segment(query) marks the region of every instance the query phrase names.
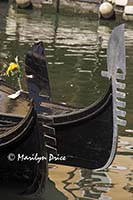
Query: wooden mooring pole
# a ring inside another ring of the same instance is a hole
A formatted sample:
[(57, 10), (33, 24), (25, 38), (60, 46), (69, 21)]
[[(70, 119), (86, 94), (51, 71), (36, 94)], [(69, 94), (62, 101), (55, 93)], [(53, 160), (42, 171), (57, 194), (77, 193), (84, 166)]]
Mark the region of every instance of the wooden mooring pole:
[(60, 0), (57, 0), (56, 6), (56, 10), (58, 14), (60, 10)]

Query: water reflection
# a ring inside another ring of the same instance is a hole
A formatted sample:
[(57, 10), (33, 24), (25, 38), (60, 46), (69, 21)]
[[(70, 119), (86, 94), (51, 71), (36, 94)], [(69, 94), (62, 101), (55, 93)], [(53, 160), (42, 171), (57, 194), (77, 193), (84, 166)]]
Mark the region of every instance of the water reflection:
[(54, 166), (53, 168), (51, 167), (49, 171), (49, 176), (51, 180), (55, 182), (55, 186), (57, 190), (62, 192), (67, 198), (68, 199), (72, 200), (73, 199), (82, 199), (98, 200), (96, 199), (102, 200), (107, 199), (105, 200), (118, 199), (132, 199), (132, 174), (132, 169), (131, 156), (125, 155), (118, 155), (115, 160), (112, 166), (106, 171), (91, 171), (86, 169), (82, 169), (71, 167), (66, 167), (58, 165)]
[[(54, 100), (66, 102), (70, 104), (82, 106), (87, 105), (91, 103), (98, 98), (105, 88), (103, 79), (100, 76), (101, 69), (105, 66), (104, 61), (105, 49), (100, 45), (99, 41), (98, 28), (99, 28), (97, 20), (91, 21), (87, 18), (69, 17), (67, 18), (61, 15), (60, 19), (57, 15), (49, 15), (47, 14), (43, 15), (41, 13), (34, 11), (32, 13), (26, 12), (16, 12), (14, 8), (10, 6), (7, 19), (6, 20), (6, 29), (5, 50), (9, 49), (11, 51), (10, 45), (16, 43), (13, 49), (13, 54), (15, 53), (14, 50), (19, 49), (18, 51), (23, 62), (22, 57), (27, 49), (27, 46), (38, 40), (42, 40), (44, 42), (46, 49), (46, 53), (49, 66), (49, 73), (51, 82), (53, 98)], [(93, 95), (93, 101), (91, 96)], [(19, 44), (19, 47), (16, 45)], [(90, 86), (88, 90), (88, 86)], [(58, 93), (56, 92), (58, 89)]]
[[(78, 186), (79, 185), (81, 189), (82, 187), (84, 191), (83, 193), (85, 198), (92, 199), (90, 198), (95, 199), (99, 199), (101, 197), (101, 200), (104, 195), (105, 197), (104, 193), (108, 193), (106, 192), (109, 191), (112, 186), (111, 180), (107, 173), (103, 171), (95, 172), (90, 171), (81, 169), (81, 175), (82, 179), (78, 182)], [(102, 197), (100, 196), (102, 195)], [(109, 200), (109, 197), (108, 198)]]
[(131, 170), (129, 174), (126, 176), (128, 180), (128, 184), (127, 182), (126, 186), (124, 186), (124, 189), (128, 191), (129, 193), (133, 194), (133, 183), (132, 185), (133, 181), (133, 170)]
[[(56, 186), (60, 191), (64, 191), (64, 193), (68, 198), (69, 199), (82, 199), (80, 200), (87, 199), (103, 199), (106, 197), (107, 199), (111, 199), (112, 198), (105, 194), (111, 189), (113, 185), (112, 184), (111, 179), (106, 172), (103, 171), (95, 172), (85, 169), (63, 167), (58, 165), (55, 169), (52, 169), (55, 171), (50, 170), (50, 178), (52, 179), (54, 178), (56, 182)], [(64, 177), (60, 176), (62, 173), (63, 171)], [(58, 178), (58, 181), (55, 179)]]

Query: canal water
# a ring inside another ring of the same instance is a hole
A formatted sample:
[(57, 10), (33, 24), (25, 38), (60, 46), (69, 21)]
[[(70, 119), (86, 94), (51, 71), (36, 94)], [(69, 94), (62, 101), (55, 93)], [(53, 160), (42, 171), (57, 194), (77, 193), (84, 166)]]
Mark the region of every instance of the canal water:
[[(6, 5), (8, 4), (0, 1), (0, 68), (2, 73), (4, 65), (14, 61), (15, 56), (19, 56), (19, 61), (23, 72), (24, 65), (24, 57), (27, 51), (32, 44), (37, 41), (43, 41), (45, 48), (46, 56), (48, 63), (48, 69), (52, 93), (52, 99), (55, 101), (76, 106), (85, 106), (89, 105), (99, 98), (103, 94), (106, 89), (108, 82), (105, 78), (101, 77), (101, 70), (106, 70), (106, 56), (107, 42), (112, 29), (115, 25), (115, 21), (100, 21), (96, 18), (92, 16), (62, 15), (63, 14), (57, 15), (53, 12), (49, 12), (37, 10), (21, 10), (16, 11), (12, 5)], [(133, 30), (133, 23), (126, 23), (125, 33), (127, 73), (126, 80), (127, 85), (125, 90), (126, 96), (126, 113), (127, 126), (123, 128), (119, 128), (119, 139), (117, 153), (114, 161), (108, 170), (100, 171), (93, 171), (81, 168), (56, 165), (49, 164), (49, 170), (48, 181), (46, 187), (46, 191), (43, 195), (42, 200), (86, 200), (129, 200), (133, 199), (133, 113)], [(7, 81), (16, 86), (17, 84), (15, 80), (11, 80), (7, 77)], [(23, 88), (26, 89), (25, 79), (22, 77)], [(25, 200), (23, 197), (21, 200)]]

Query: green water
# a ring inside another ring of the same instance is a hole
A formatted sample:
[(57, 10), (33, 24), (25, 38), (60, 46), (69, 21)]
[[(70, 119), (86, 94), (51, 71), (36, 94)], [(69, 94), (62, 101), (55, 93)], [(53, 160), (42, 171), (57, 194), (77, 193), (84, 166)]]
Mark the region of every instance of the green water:
[[(8, 64), (13, 61), (16, 55), (18, 54), (22, 71), (24, 71), (24, 59), (27, 51), (33, 43), (40, 40), (44, 42), (45, 49), (52, 92), (52, 98), (54, 101), (61, 102), (77, 106), (85, 106), (90, 104), (100, 97), (104, 92), (108, 83), (108, 81), (100, 75), (102, 70), (106, 70), (106, 54), (107, 42), (112, 29), (115, 25), (115, 21), (99, 21), (89, 16), (81, 16), (73, 15), (69, 16), (52, 14), (44, 11), (31, 10), (23, 11), (17, 11), (11, 6), (7, 6), (7, 3), (0, 3), (0, 13), (3, 13), (0, 17), (0, 67), (2, 71), (4, 63)], [(55, 168), (49, 169), (49, 175), (50, 181), (48, 181), (46, 194), (43, 199), (50, 200), (54, 199), (61, 200), (69, 199), (82, 200), (87, 199), (91, 200), (97, 199), (102, 200), (107, 199), (120, 200), (130, 200), (132, 197), (133, 188), (132, 184), (133, 154), (132, 148), (133, 144), (133, 125), (132, 121), (133, 117), (133, 56), (133, 23), (127, 23), (125, 31), (126, 49), (127, 73), (126, 81), (127, 86), (125, 91), (127, 95), (126, 99), (127, 105), (126, 109), (127, 113), (126, 119), (127, 121), (127, 127), (119, 129), (119, 147), (117, 153), (116, 160), (113, 164), (115, 167), (110, 168), (107, 172), (94, 172), (87, 170), (75, 168), (66, 169), (64, 166), (60, 170), (64, 170), (64, 174), (60, 175), (60, 171), (56, 171), (60, 166), (55, 166)], [(6, 78), (11, 84), (17, 85), (16, 80), (13, 80)], [(26, 88), (24, 73), (22, 78), (23, 88)], [(115, 193), (115, 189), (118, 189), (122, 196), (118, 197)], [(113, 173), (116, 173), (118, 177), (118, 182), (114, 178)], [(100, 36), (102, 36), (102, 42), (98, 41)], [(57, 175), (60, 177), (59, 181), (56, 175)], [(80, 176), (76, 176), (77, 172)], [(63, 184), (63, 188), (59, 186)], [(65, 174), (67, 178), (64, 179)]]

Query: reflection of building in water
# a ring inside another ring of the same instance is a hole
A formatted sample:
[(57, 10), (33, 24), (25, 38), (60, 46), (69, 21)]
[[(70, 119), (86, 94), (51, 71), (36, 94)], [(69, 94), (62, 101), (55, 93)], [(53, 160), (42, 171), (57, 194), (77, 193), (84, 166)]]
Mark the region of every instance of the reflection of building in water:
[(107, 45), (109, 37), (111, 32), (111, 28), (107, 26), (101, 25), (99, 25), (98, 28), (98, 36), (100, 37), (101, 35), (102, 39), (102, 48), (107, 48)]
[[(46, 56), (48, 61), (50, 76), (51, 83), (52, 93), (56, 101), (65, 102), (73, 105), (82, 106), (88, 105), (92, 103), (99, 98), (101, 91), (103, 90), (100, 84), (105, 85), (105, 81), (103, 84), (103, 78), (100, 78), (101, 67), (105, 65), (103, 59), (105, 50), (102, 51), (99, 47), (97, 33), (98, 24), (96, 19), (90, 20), (87, 18), (83, 18), (75, 16), (67, 16), (69, 17), (51, 15), (34, 10), (30, 11), (17, 11), (11, 6), (10, 6), (7, 19), (6, 30), (7, 41), (6, 42), (6, 46), (11, 49), (11, 44), (15, 43), (18, 50), (20, 52), (24, 51), (27, 47), (33, 43), (38, 40), (42, 40), (44, 42), (46, 50)], [(22, 46), (20, 51), (19, 46)], [(58, 89), (58, 93), (56, 92)]]
[(118, 147), (117, 154), (114, 161), (112, 165), (109, 169), (108, 173), (111, 178), (113, 182), (113, 186), (109, 192), (107, 194), (112, 196), (112, 199), (121, 200), (132, 200), (133, 194), (133, 151), (132, 149), (133, 141), (132, 137), (119, 137)]
[(105, 198), (108, 200), (111, 200), (111, 196), (105, 194), (110, 190), (111, 186), (112, 188), (111, 180), (107, 174), (106, 172), (101, 171), (97, 172), (93, 172), (89, 170), (85, 169), (81, 169), (72, 167), (61, 166), (57, 165), (58, 166), (54, 169), (50, 170), (49, 175), (50, 179), (54, 181), (55, 181), (56, 187), (57, 188), (64, 193), (67, 198), (71, 200), (74, 199), (101, 199), (101, 200)]
[(128, 175), (127, 174), (128, 184), (127, 182), (126, 186), (125, 186), (122, 188), (126, 190), (133, 195), (133, 171), (132, 169)]
[(111, 186), (112, 188), (111, 180), (107, 173), (103, 171), (97, 171), (93, 172), (85, 169), (81, 169), (80, 172), (82, 178), (77, 183), (83, 191), (83, 197), (90, 199), (103, 199), (101, 198), (106, 197), (106, 199), (113, 199), (105, 194), (110, 190)]
[[(44, 38), (44, 34), (46, 37), (48, 32), (48, 37), (50, 37), (53, 31), (53, 27), (49, 26), (48, 23), (42, 22), (41, 21), (41, 12), (37, 11), (32, 12), (32, 14), (28, 12), (25, 13), (21, 12), (17, 13), (13, 6), (11, 5), (9, 8), (7, 22), (6, 29), (6, 33), (8, 37), (9, 40), (13, 40), (18, 39), (18, 42), (23, 43), (32, 43), (36, 40), (35, 39), (43, 40)], [(43, 32), (42, 28), (43, 30), (44, 28), (45, 32)], [(32, 16), (29, 15), (31, 14)], [(34, 20), (35, 19), (37, 20)]]

